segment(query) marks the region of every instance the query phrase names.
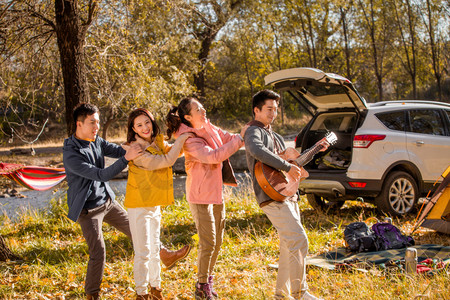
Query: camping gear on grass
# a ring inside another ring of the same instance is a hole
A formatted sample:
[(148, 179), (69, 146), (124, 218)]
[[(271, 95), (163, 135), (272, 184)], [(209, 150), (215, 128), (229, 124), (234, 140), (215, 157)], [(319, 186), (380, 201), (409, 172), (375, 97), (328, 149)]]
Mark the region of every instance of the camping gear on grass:
[(372, 226), (372, 230), (376, 236), (377, 242), (378, 240), (379, 250), (398, 249), (407, 247), (415, 244), (414, 239), (410, 236), (406, 236), (401, 234), (400, 230), (392, 224), (388, 223), (379, 222)]
[(420, 226), (432, 229), (442, 233), (450, 234), (450, 166), (448, 166), (441, 176), (443, 180), (433, 194), (429, 201), (423, 204), (414, 227), (413, 232)]
[(414, 248), (407, 248), (405, 254), (405, 271), (408, 273), (416, 273), (417, 265), (417, 250)]
[(389, 223), (379, 222), (373, 225), (371, 229), (363, 222), (353, 222), (346, 227), (344, 231), (344, 238), (350, 251), (355, 252), (366, 252), (382, 250), (406, 248), (407, 247), (415, 244), (412, 237), (403, 235), (397, 227)]
[(377, 251), (378, 249), (376, 242), (376, 237), (371, 229), (363, 222), (353, 222), (346, 227), (344, 231), (344, 238), (350, 251), (355, 252), (360, 252)]
[[(338, 265), (346, 264), (353, 269), (367, 268), (371, 268), (375, 265), (382, 267), (398, 269), (403, 268), (402, 263), (405, 257), (407, 248), (367, 252), (349, 252), (347, 248), (341, 247), (325, 253), (311, 257), (307, 257), (307, 265), (312, 265), (331, 270), (338, 269)], [(431, 269), (423, 269), (427, 266), (435, 266), (444, 272), (448, 272), (450, 264), (450, 246), (427, 244), (425, 245), (415, 245), (414, 247), (417, 251), (417, 258), (419, 263), (417, 266), (417, 272), (427, 273)]]

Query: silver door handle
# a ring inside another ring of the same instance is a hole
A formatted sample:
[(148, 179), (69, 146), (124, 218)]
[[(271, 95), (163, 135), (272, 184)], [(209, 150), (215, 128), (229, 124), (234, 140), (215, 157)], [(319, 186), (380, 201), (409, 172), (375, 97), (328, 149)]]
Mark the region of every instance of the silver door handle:
[(424, 141), (416, 141), (416, 145), (420, 146), (425, 144)]

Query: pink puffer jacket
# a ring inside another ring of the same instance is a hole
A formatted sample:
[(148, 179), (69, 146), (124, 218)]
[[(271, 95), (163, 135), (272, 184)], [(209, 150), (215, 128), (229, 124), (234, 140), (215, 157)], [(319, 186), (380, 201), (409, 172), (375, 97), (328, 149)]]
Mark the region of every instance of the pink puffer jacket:
[(182, 123), (175, 137), (187, 132), (193, 132), (197, 137), (188, 138), (183, 147), (185, 158), (185, 169), (187, 174), (186, 185), (186, 197), (189, 202), (197, 204), (219, 204), (223, 203), (222, 194), (223, 183), (222, 178), (222, 162), (227, 159), (241, 147), (243, 146), (243, 142), (238, 134), (231, 134), (211, 124), (208, 119), (208, 123), (201, 129), (195, 129)]

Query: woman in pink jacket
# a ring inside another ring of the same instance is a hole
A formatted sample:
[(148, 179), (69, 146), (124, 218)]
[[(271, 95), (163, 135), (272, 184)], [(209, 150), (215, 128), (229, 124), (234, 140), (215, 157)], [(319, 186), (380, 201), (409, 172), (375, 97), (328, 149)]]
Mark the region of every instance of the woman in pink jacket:
[(185, 169), (187, 174), (186, 187), (186, 195), (199, 237), (198, 260), (198, 280), (195, 286), (195, 298), (209, 300), (219, 296), (213, 289), (213, 278), (212, 274), (222, 242), (225, 224), (225, 207), (222, 193), (223, 183), (236, 186), (236, 180), (228, 159), (235, 152), (243, 145), (243, 138), (247, 125), (242, 129), (240, 134), (231, 134), (211, 124), (206, 117), (206, 111), (198, 100), (192, 96), (182, 100), (177, 107), (173, 107), (167, 117), (168, 134), (169, 138), (173, 135), (177, 137), (184, 133), (190, 132), (196, 136), (187, 139), (183, 147), (185, 158)]

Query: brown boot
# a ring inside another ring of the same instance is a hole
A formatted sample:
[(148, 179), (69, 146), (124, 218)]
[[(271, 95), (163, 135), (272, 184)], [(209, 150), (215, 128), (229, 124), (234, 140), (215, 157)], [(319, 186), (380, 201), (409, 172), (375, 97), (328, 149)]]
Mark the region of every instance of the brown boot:
[(152, 299), (149, 294), (145, 294), (147, 295), (137, 295), (136, 300), (143, 300)]
[(186, 245), (180, 249), (176, 251), (172, 251), (167, 249), (163, 247), (161, 247), (160, 252), (160, 258), (161, 262), (165, 265), (166, 269), (170, 269), (171, 268), (180, 260), (185, 258), (189, 253), (191, 248), (190, 245)]
[(96, 293), (92, 294), (87, 294), (86, 296), (86, 300), (97, 300), (101, 299), (99, 295), (99, 293)]
[(156, 288), (152, 287), (151, 290), (151, 299), (156, 300), (164, 300), (163, 296), (162, 295), (162, 290), (160, 288)]

